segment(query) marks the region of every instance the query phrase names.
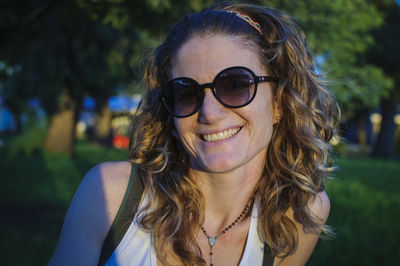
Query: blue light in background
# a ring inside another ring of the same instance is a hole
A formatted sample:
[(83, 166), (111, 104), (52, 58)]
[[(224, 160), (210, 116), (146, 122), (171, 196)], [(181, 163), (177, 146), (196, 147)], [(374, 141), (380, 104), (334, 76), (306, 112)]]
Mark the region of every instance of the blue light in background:
[[(113, 96), (108, 99), (108, 107), (114, 112), (128, 112), (133, 109), (137, 107), (140, 101), (140, 97), (121, 95), (119, 96)], [(86, 111), (93, 111), (96, 107), (96, 102), (94, 98), (90, 97), (86, 97), (83, 102), (83, 109)]]
[(30, 107), (35, 108), (40, 108), (41, 104), (40, 99), (36, 98), (32, 98), (28, 100), (28, 103)]
[(400, 7), (400, 0), (396, 0), (397, 3)]
[(132, 109), (137, 107), (139, 103), (140, 99), (135, 97), (127, 96), (112, 96), (114, 97), (110, 97), (108, 101), (108, 106), (111, 110), (112, 111), (126, 112), (131, 110)]
[(95, 106), (96, 108), (96, 103), (94, 99), (95, 98), (90, 97), (86, 97), (83, 102), (84, 109), (89, 110), (94, 110)]

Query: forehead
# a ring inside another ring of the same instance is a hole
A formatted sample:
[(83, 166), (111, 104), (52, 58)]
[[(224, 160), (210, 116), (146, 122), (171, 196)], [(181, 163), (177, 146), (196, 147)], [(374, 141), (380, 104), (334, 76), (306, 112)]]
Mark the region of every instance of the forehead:
[(265, 67), (261, 62), (258, 49), (254, 46), (249, 44), (239, 37), (225, 36), (216, 35), (218, 36), (195, 36), (190, 39), (179, 49), (177, 54), (172, 63), (172, 78), (181, 77), (189, 77), (201, 82), (209, 82), (214, 78), (217, 73), (226, 68), (234, 66), (244, 66), (250, 69), (258, 75), (267, 75)]

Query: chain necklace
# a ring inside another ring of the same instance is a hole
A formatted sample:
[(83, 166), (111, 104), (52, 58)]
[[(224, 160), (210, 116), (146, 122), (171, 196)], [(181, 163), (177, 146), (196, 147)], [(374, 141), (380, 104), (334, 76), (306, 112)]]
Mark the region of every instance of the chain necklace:
[(241, 221), (248, 211), (249, 209), (253, 198), (251, 198), (245, 207), (240, 215), (236, 218), (234, 222), (233, 222), (224, 229), (218, 234), (215, 236), (211, 236), (208, 234), (203, 226), (200, 227), (201, 230), (208, 239), (208, 242), (210, 246), (210, 266), (213, 266), (212, 258), (213, 252), (213, 248), (216, 242), (216, 241), (219, 237), (227, 232), (233, 227), (240, 221)]

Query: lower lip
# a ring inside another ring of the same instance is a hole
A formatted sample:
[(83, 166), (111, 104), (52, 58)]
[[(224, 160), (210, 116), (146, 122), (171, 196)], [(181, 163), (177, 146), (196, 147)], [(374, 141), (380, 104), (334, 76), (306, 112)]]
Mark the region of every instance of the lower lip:
[(243, 128), (244, 127), (240, 127), (240, 128), (234, 135), (227, 138), (215, 141), (207, 141), (202, 138), (199, 138), (207, 145), (211, 145), (209, 146), (224, 144), (222, 143), (228, 142), (232, 140), (237, 136), (238, 136)]

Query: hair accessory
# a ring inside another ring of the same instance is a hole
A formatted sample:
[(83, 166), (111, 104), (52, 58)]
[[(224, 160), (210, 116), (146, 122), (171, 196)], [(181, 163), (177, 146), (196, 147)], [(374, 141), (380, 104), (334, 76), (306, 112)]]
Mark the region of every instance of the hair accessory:
[(208, 238), (208, 242), (210, 246), (210, 266), (213, 266), (212, 258), (213, 252), (213, 246), (215, 245), (216, 241), (220, 236), (224, 234), (237, 224), (237, 223), (241, 221), (248, 211), (252, 202), (254, 198), (252, 197), (247, 204), (240, 215), (236, 218), (234, 222), (233, 222), (228, 226), (221, 232), (217, 235), (215, 236), (210, 236), (206, 231), (203, 225), (200, 228), (204, 235)]
[(262, 35), (261, 26), (261, 25), (250, 18), (249, 16), (245, 15), (242, 14), (236, 11), (227, 11), (228, 13), (232, 13), (236, 15), (238, 17), (245, 21), (254, 28)]

